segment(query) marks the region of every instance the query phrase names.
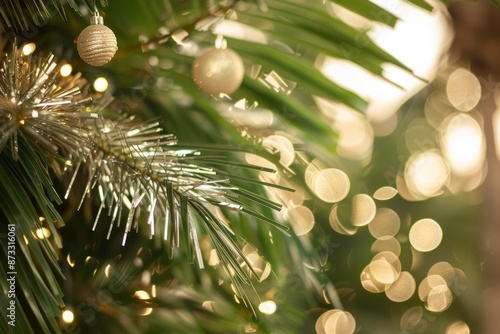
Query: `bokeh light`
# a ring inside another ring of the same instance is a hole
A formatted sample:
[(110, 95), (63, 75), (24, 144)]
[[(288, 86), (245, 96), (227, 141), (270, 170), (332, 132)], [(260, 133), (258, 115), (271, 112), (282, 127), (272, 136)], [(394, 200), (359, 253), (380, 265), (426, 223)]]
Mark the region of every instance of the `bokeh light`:
[(431, 289), (428, 295), (427, 299), (427, 303), (426, 307), (433, 312), (441, 312), (447, 309), (451, 304), (453, 297), (451, 291), (447, 285), (439, 285)]
[(250, 164), (263, 167), (273, 169), (271, 170), (276, 170), (276, 165), (275, 165), (268, 160), (258, 155), (250, 153), (245, 153), (245, 161)]
[(366, 118), (363, 118), (359, 113), (354, 116), (341, 119), (338, 116), (333, 127), (339, 134), (338, 145), (337, 151), (340, 156), (352, 160), (363, 160), (371, 157), (371, 155), (374, 137), (373, 130)]
[(272, 154), (279, 153), (279, 162), (284, 166), (290, 166), (294, 162), (295, 158), (295, 152), (294, 147), (290, 140), (284, 136), (278, 135), (272, 135), (265, 138), (262, 143), (262, 146)]
[(399, 217), (397, 213), (393, 210), (389, 208), (379, 208), (376, 212), (375, 216), (372, 221), (368, 224), (368, 228), (370, 233), (374, 238), (379, 239), (386, 237), (394, 237), (398, 232), (400, 228), (401, 222)]
[(421, 252), (428, 252), (433, 250), (438, 247), (442, 240), (443, 234), (442, 230), (439, 224), (435, 221), (431, 219), (427, 218), (426, 219), (422, 219), (414, 223), (411, 228), (409, 234), (409, 238), (410, 242), (414, 249)]
[(110, 276), (111, 264), (109, 264), (105, 267), (104, 271), (104, 275), (105, 273), (106, 278), (109, 278)]
[(30, 55), (31, 54), (35, 51), (36, 47), (37, 46), (33, 43), (28, 43), (24, 45), (22, 49), (22, 53), (26, 56)]
[(69, 76), (72, 72), (73, 70), (72, 65), (68, 64), (65, 64), (61, 67), (60, 72), (61, 76), (65, 77)]
[(354, 226), (350, 226), (345, 223), (341, 222), (341, 221), (338, 216), (338, 206), (334, 205), (329, 215), (329, 223), (333, 230), (340, 234), (347, 235), (353, 235), (357, 232), (358, 228)]
[(461, 111), (470, 111), (477, 105), (481, 97), (481, 86), (479, 81), (475, 75), (468, 70), (463, 68), (458, 68), (449, 76), (446, 87), (446, 93), (451, 104), (457, 109)]
[(310, 176), (310, 183), (312, 186), (311, 190), (322, 200), (329, 203), (335, 203), (344, 199), (347, 195), (350, 189), (350, 181), (346, 173), (336, 168), (327, 168), (316, 171), (313, 175)]
[(384, 186), (376, 190), (374, 194), (373, 193), (373, 198), (382, 201), (390, 200), (391, 199), (398, 194), (398, 190), (392, 187), (388, 186)]
[(421, 323), (422, 325), (424, 321), (424, 311), (423, 307), (419, 306), (414, 306), (405, 311), (401, 317), (400, 323), (401, 329), (405, 332), (410, 332), (421, 328)]
[(306, 234), (311, 231), (315, 223), (315, 219), (313, 214), (309, 208), (305, 206), (296, 206), (285, 210), (283, 215), (284, 219), (289, 222), (294, 232), (297, 236), (301, 236)]
[(376, 280), (380, 283), (385, 284), (392, 284), (397, 280), (398, 274), (393, 266), (385, 259), (376, 260), (371, 262), (369, 266), (373, 276), (375, 280)]
[(202, 308), (203, 308), (213, 313), (216, 313), (216, 303), (213, 301), (204, 301), (202, 304)]
[(314, 188), (314, 184), (316, 177), (321, 171), (322, 169), (326, 169), (325, 165), (320, 159), (316, 158), (310, 162), (307, 166), (304, 174), (304, 178), (306, 183), (309, 188), (309, 189), (313, 190)]
[(426, 302), (430, 293), (435, 287), (442, 286), (447, 286), (446, 282), (441, 276), (437, 275), (432, 275), (425, 277), (421, 282), (418, 289), (418, 294), (421, 301)]
[(70, 253), (69, 252), (66, 258), (67, 262), (70, 266), (71, 267), (73, 268), (75, 265), (75, 260), (72, 258)]
[[(497, 157), (500, 161), (500, 108), (498, 108), (498, 101), (497, 104), (497, 109), (493, 112), (492, 122), (494, 133), (495, 148)], [(500, 99), (500, 94), (497, 94), (497, 99)]]
[[(361, 283), (364, 289), (370, 292), (375, 293), (387, 292), (387, 289), (393, 287), (389, 295), (394, 299), (403, 299), (406, 295), (405, 293), (400, 291), (403, 287), (410, 289), (412, 285), (408, 283), (410, 279), (408, 277), (404, 277), (397, 283), (401, 276), (401, 270), (402, 266), (398, 256), (390, 251), (382, 251), (374, 256), (369, 264), (362, 270), (360, 277)], [(410, 296), (412, 295), (415, 289), (413, 287), (413, 291)]]
[[(268, 192), (271, 198), (278, 202), (282, 202), (285, 207), (290, 207), (299, 206), (303, 204), (305, 199), (305, 195), (303, 190), (299, 188), (295, 189), (293, 192), (288, 190), (277, 188), (269, 188)], [(289, 182), (285, 177), (281, 176), (277, 173), (276, 174), (264, 172), (259, 174), (259, 177), (262, 181), (272, 183), (285, 188), (292, 189), (294, 188), (294, 185)]]
[(324, 313), (317, 319), (315, 328), (317, 334), (328, 334), (335, 333), (350, 334), (354, 333), (356, 327), (356, 323), (354, 318), (350, 312), (340, 310), (336, 309), (334, 310), (330, 310)]
[(364, 289), (372, 293), (379, 293), (384, 292), (387, 286), (387, 285), (380, 282), (376, 280), (371, 270), (371, 266), (367, 265), (363, 270), (361, 273), (360, 278), (361, 283)]
[[(141, 301), (146, 304), (150, 303), (150, 301), (151, 297), (150, 297), (149, 293), (143, 290), (138, 290), (134, 293), (133, 297)], [(152, 307), (140, 307), (142, 308), (138, 309), (138, 314), (142, 316), (146, 316), (152, 313), (153, 309)]]
[(441, 125), (442, 135), (442, 148), (443, 154), (451, 168), (452, 172), (460, 176), (467, 176), (476, 173), (482, 167), (485, 155), (485, 146), (482, 129), (476, 120), (467, 114), (460, 113), (449, 116)]
[[(385, 251), (375, 255), (372, 260), (370, 264), (371, 270), (373, 275), (375, 279), (381, 283), (386, 284), (391, 284), (397, 280), (401, 272), (402, 265), (397, 255), (389, 251)], [(375, 262), (376, 266), (372, 266)]]
[(74, 320), (74, 315), (72, 311), (67, 309), (62, 312), (62, 318), (65, 323), (72, 323)]
[(267, 315), (270, 315), (275, 313), (277, 309), (277, 306), (275, 302), (270, 300), (262, 302), (261, 302), (258, 307), (260, 312)]
[(134, 292), (134, 297), (139, 299), (142, 300), (149, 300), (150, 298), (150, 297), (149, 293), (143, 290), (138, 290)]
[(454, 283), (456, 275), (455, 274), (455, 268), (454, 268), (447, 262), (441, 262), (436, 263), (428, 270), (428, 276), (435, 275), (441, 276), (445, 281), (448, 286), (450, 286)]
[(461, 321), (458, 321), (451, 324), (447, 327), (446, 332), (445, 334), (470, 334), (470, 330), (468, 326), (465, 322)]
[(380, 253), (386, 251), (393, 253), (398, 257), (401, 253), (401, 245), (399, 241), (395, 238), (391, 236), (385, 236), (378, 239), (372, 244), (371, 248), (371, 252), (374, 253)]
[(370, 161), (373, 146), (374, 136), (373, 130), (367, 118), (358, 112), (349, 108), (342, 104), (317, 97), (316, 100), (318, 107), (327, 118), (331, 119), (332, 127), (338, 134), (337, 147), (338, 155), (346, 159), (359, 161), (366, 163)]
[(36, 230), (36, 235), (38, 239), (42, 240), (50, 237), (51, 235), (50, 229), (43, 227)]
[(99, 77), (94, 81), (93, 86), (96, 92), (105, 92), (108, 88), (109, 84), (107, 79), (103, 77)]
[(220, 262), (220, 260), (216, 250), (215, 249), (211, 249), (213, 250), (210, 250), (208, 258), (209, 259), (208, 262), (209, 266), (213, 266), (211, 267), (217, 266)]
[(397, 280), (385, 291), (386, 294), (389, 299), (395, 302), (403, 302), (411, 298), (415, 292), (416, 288), (416, 283), (411, 273), (406, 271), (402, 271)]
[[(271, 271), (271, 266), (265, 261), (263, 257), (258, 254), (254, 249), (247, 244), (243, 247), (242, 252), (246, 258), (248, 262), (243, 262), (242, 268), (245, 269), (246, 267), (248, 270), (248, 274), (257, 273), (257, 280), (261, 281), (265, 280), (270, 275)], [(248, 263), (252, 268), (247, 268)]]
[(375, 217), (376, 211), (376, 206), (374, 200), (369, 196), (365, 194), (358, 194), (353, 197), (352, 202), (352, 214), (351, 218), (353, 226), (364, 226), (368, 224)]
[(420, 196), (430, 197), (438, 195), (442, 192), (442, 188), (447, 183), (449, 176), (449, 170), (447, 165), (443, 158), (435, 151), (426, 151), (421, 153), (413, 154), (408, 161), (405, 167), (405, 178), (408, 189), (417, 199)]

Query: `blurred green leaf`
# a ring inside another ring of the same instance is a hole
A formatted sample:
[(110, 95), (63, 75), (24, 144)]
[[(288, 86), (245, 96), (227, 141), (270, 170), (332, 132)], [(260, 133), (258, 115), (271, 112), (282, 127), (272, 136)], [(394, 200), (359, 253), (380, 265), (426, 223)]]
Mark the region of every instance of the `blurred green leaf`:
[[(429, 12), (433, 10), (433, 6), (424, 0), (406, 0), (406, 1), (415, 5), (425, 10), (429, 11)], [(492, 1), (498, 4), (498, 0), (490, 0)], [(473, 1), (475, 0), (471, 0)]]
[(396, 23), (399, 19), (398, 17), (388, 12), (379, 6), (373, 3), (362, 0), (333, 0), (331, 1), (339, 5), (372, 21), (378, 22), (394, 27)]

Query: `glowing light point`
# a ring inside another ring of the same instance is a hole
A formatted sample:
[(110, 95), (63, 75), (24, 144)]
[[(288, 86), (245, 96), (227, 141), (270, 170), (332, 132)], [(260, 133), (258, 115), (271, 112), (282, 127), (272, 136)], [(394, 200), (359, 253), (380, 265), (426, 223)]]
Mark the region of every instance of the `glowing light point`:
[(36, 230), (36, 235), (38, 239), (42, 240), (51, 236), (51, 234), (50, 230), (44, 227)]
[(467, 176), (475, 174), (482, 166), (484, 161), (486, 148), (482, 129), (478, 122), (470, 116), (465, 114), (454, 114), (447, 118), (441, 126), (443, 134), (442, 139), (442, 146), (444, 157), (447, 159), (453, 173), (460, 176)]
[(275, 313), (277, 306), (275, 302), (270, 300), (260, 303), (259, 307), (259, 311), (264, 314), (270, 315)]
[(108, 86), (108, 81), (104, 77), (100, 77), (95, 80), (93, 85), (94, 89), (98, 92), (103, 92), (107, 90)]
[(69, 310), (64, 310), (62, 314), (62, 318), (65, 323), (72, 323), (74, 320), (74, 316), (73, 312)]
[(71, 65), (70, 64), (66, 64), (61, 67), (60, 72), (61, 76), (65, 77), (69, 76), (72, 72), (73, 69)]
[(446, 93), (451, 104), (457, 109), (461, 111), (469, 111), (476, 107), (481, 97), (481, 85), (477, 77), (472, 73), (466, 69), (462, 68), (458, 68), (449, 76), (446, 88)]
[(317, 319), (315, 329), (316, 329), (316, 333), (321, 334), (338, 333), (347, 334), (353, 334), (356, 328), (356, 323), (354, 318), (350, 312), (334, 309), (325, 312)]
[(146, 300), (150, 299), (150, 297), (149, 293), (143, 290), (138, 290), (134, 293), (134, 297), (135, 297), (141, 300)]
[(427, 218), (417, 221), (411, 228), (409, 234), (409, 239), (411, 244), (417, 251), (424, 252), (428, 252), (433, 250), (438, 247), (442, 240), (443, 234), (442, 230), (439, 224), (435, 221)]
[(470, 330), (468, 326), (465, 322), (461, 321), (458, 321), (451, 324), (447, 327), (446, 334), (470, 334)]
[(22, 51), (25, 56), (27, 56), (31, 54), (35, 51), (36, 47), (37, 46), (33, 43), (29, 43), (25, 45), (24, 46), (22, 50)]

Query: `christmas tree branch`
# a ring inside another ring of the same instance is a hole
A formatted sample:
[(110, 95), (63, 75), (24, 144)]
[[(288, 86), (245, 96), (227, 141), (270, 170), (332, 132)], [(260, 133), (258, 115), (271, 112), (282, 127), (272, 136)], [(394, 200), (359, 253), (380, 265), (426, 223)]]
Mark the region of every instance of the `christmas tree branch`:
[[(3, 56), (0, 78), (0, 140), (1, 155), (9, 155), (11, 177), (3, 170), (1, 175), (5, 203), (10, 203), (9, 197), (17, 200), (9, 208), (17, 208), (14, 213), (2, 207), (9, 222), (18, 226), (23, 236), (32, 234), (42, 226), (22, 223), (17, 216), (21, 211), (26, 220), (38, 222), (39, 213), (32, 207), (20, 207), (33, 204), (25, 197), (32, 196), (40, 207), (40, 215), (45, 219), (57, 246), (61, 247), (55, 227), (65, 225), (51, 202), (61, 202), (52, 187), (48, 172), (49, 168), (64, 165), (66, 170), (77, 164), (65, 198), (67, 198), (81, 166), (87, 168), (84, 195), (81, 201), (95, 189), (101, 201), (94, 223), (94, 229), (105, 211), (112, 218), (107, 235), (109, 239), (113, 228), (125, 223), (122, 246), (131, 231), (146, 227), (149, 238), (160, 240), (172, 259), (176, 248), (186, 248), (189, 262), (197, 261), (200, 268), (204, 267), (200, 239), (204, 234), (211, 240), (223, 265), (244, 302), (251, 306), (243, 285), (251, 285), (251, 277), (262, 278), (240, 247), (237, 235), (221, 217), (215, 208), (232, 211), (266, 222), (286, 234), (288, 228), (256, 210), (260, 206), (274, 210), (282, 208), (279, 204), (229, 183), (233, 179), (243, 182), (285, 188), (226, 171), (219, 166), (225, 162), (221, 154), (204, 156), (199, 149), (178, 146), (174, 135), (163, 134), (158, 122), (143, 122), (132, 116), (120, 115), (102, 109), (109, 103), (108, 99), (94, 99), (92, 106), (87, 92), (80, 94), (85, 85), (77, 76), (62, 77), (53, 56), (41, 57), (24, 53), (14, 45), (12, 54)], [(47, 299), (57, 303), (44, 306), (50, 320), (59, 313), (55, 311), (63, 306), (59, 287), (53, 275), (51, 266), (58, 270), (56, 249), (50, 247), (40, 251), (35, 248), (36, 262), (40, 264), (49, 287), (32, 294), (38, 298), (50, 293), (54, 296)], [(227, 165), (232, 168), (275, 172), (269, 168), (229, 161)], [(48, 246), (46, 238), (34, 239), (31, 235), (27, 242), (32, 248), (41, 243)], [(25, 292), (30, 291), (25, 280), (23, 276), (19, 278)], [(36, 311), (36, 301), (26, 297), (31, 309)], [(8, 183), (12, 180), (23, 180), (20, 184)], [(43, 261), (44, 256), (48, 256), (51, 262)], [(41, 324), (45, 331), (50, 331)]]
[[(0, 197), (2, 204), (2, 212), (9, 224), (8, 230), (14, 232), (15, 238), (13, 243), (14, 248), (7, 248), (7, 243), (2, 243), (5, 259), (2, 263), (12, 263), (8, 259), (15, 258), (14, 264), (8, 267), (2, 266), (2, 270), (10, 279), (14, 279), (18, 289), (16, 295), (17, 325), (22, 331), (27, 333), (32, 332), (32, 326), (41, 326), (44, 332), (56, 332), (59, 328), (54, 319), (60, 313), (60, 309), (64, 304), (62, 298), (62, 292), (57, 281), (63, 277), (57, 261), (59, 256), (56, 248), (62, 246), (55, 228), (64, 224), (51, 200), (57, 199), (48, 174), (42, 153), (36, 146), (32, 146), (21, 136), (19, 144), (18, 160), (13, 160), (10, 148), (4, 150), (0, 153), (2, 164), (0, 164)], [(38, 325), (29, 322), (25, 314), (33, 312), (37, 318)], [(55, 245), (47, 238), (51, 233), (54, 237), (52, 239)], [(22, 311), (28, 304), (31, 311)], [(9, 319), (2, 317), (2, 322)]]
[[(81, 6), (85, 6), (90, 11), (94, 10), (95, 1), (87, 0), (27, 0), (20, 2), (21, 1), (2, 0), (0, 8), (0, 27), (5, 26), (10, 29), (17, 31), (27, 30), (31, 29), (35, 26), (41, 26), (57, 12), (57, 14), (66, 21), (65, 4), (69, 4), (72, 9), (81, 14)], [(107, 6), (107, 0), (100, 0), (100, 4), (103, 6)]]
[[(259, 278), (252, 265), (239, 248), (235, 235), (231, 228), (218, 217), (212, 207), (218, 207), (239, 212), (266, 222), (286, 233), (288, 228), (240, 202), (239, 198), (276, 210), (280, 210), (281, 205), (228, 183), (233, 178), (284, 189), (284, 187), (240, 177), (212, 167), (202, 167), (192, 162), (197, 161), (213, 163), (213, 157), (208, 156), (208, 161), (204, 161), (200, 151), (175, 146), (175, 138), (170, 135), (162, 135), (161, 130), (156, 122), (141, 123), (132, 117), (114, 119), (110, 118), (99, 118), (95, 123), (95, 129), (91, 130), (94, 146), (92, 154), (87, 157), (85, 164), (88, 168), (85, 194), (90, 194), (90, 190), (97, 187), (101, 203), (93, 227), (95, 229), (102, 213), (106, 211), (112, 217), (107, 236), (109, 239), (113, 228), (120, 226), (121, 218), (126, 216), (122, 244), (125, 244), (128, 233), (134, 229), (138, 230), (141, 220), (147, 222), (149, 238), (157, 238), (164, 242), (171, 258), (174, 254), (174, 249), (180, 247), (182, 239), (186, 240), (185, 244), (190, 262), (197, 261), (200, 268), (204, 267), (199, 241), (199, 237), (204, 234), (208, 235), (227, 271), (235, 274), (230, 275), (241, 284), (250, 284), (250, 275), (240, 267), (244, 264), (255, 277)], [(229, 165), (236, 165), (241, 168), (259, 169), (269, 172), (272, 170), (251, 165), (229, 162)], [(218, 165), (223, 161), (215, 160)], [(205, 228), (200, 231), (200, 224)]]
[(146, 52), (157, 48), (171, 39), (174, 39), (176, 43), (180, 43), (186, 36), (183, 36), (179, 41), (177, 34), (189, 33), (194, 30), (208, 30), (213, 25), (230, 15), (234, 9), (243, 0), (230, 1), (228, 5), (212, 8), (207, 8), (206, 12), (199, 16), (191, 19), (187, 22), (181, 25), (176, 25), (174, 30), (162, 35), (148, 38), (142, 41), (138, 44), (129, 46), (123, 49), (118, 50), (116, 57), (122, 57), (133, 52), (141, 51)]

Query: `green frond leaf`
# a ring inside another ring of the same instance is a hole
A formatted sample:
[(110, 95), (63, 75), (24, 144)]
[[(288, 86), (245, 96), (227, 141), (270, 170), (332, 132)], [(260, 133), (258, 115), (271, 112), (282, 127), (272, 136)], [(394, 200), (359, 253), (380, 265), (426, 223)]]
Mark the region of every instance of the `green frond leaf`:
[(388, 12), (379, 6), (371, 2), (363, 0), (333, 0), (333, 2), (347, 9), (372, 21), (382, 23), (394, 27), (397, 22), (399, 18), (391, 13)]
[[(424, 0), (406, 0), (406, 1), (415, 5), (421, 8), (430, 12), (435, 8), (432, 8), (434, 7)], [(492, 1), (498, 4), (499, 4), (498, 0), (490, 0)]]
[[(42, 227), (39, 220), (39, 216), (28, 195), (24, 189), (28, 189), (35, 198), (43, 212), (52, 212), (52, 217), (59, 216), (48, 199), (39, 193), (40, 183), (31, 183), (24, 175), (30, 175), (29, 166), (22, 169), (25, 173), (18, 173), (19, 167), (11, 160), (9, 152), (1, 152), (3, 164), (0, 164), (0, 197), (3, 204), (2, 210), (9, 222), (15, 225), (16, 231), (16, 283), (28, 304), (26, 305), (18, 300), (16, 302), (19, 310), (29, 305), (30, 313), (33, 312), (37, 319), (38, 325), (47, 333), (60, 331), (54, 317), (61, 315), (61, 308), (64, 304), (62, 300), (62, 292), (55, 276), (63, 277), (57, 261), (57, 255), (54, 249), (47, 239), (39, 240), (34, 236), (36, 230)], [(47, 218), (47, 224), (53, 231), (55, 222)], [(30, 323), (20, 324), (20, 327), (31, 327)], [(24, 151), (20, 152), (20, 161), (24, 160)], [(24, 311), (22, 311), (18, 321), (22, 322)], [(57, 238), (57, 231), (53, 237)], [(2, 266), (8, 262), (4, 261)]]

